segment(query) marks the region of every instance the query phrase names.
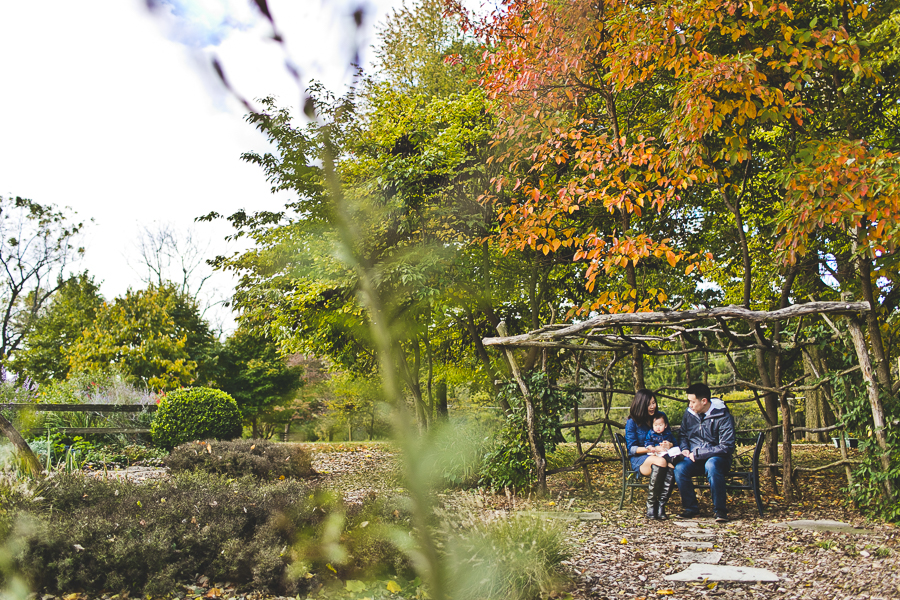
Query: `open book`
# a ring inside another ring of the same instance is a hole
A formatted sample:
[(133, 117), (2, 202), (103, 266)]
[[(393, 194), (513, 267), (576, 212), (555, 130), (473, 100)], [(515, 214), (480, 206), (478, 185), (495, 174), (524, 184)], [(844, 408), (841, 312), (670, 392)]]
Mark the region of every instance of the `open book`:
[(674, 446), (667, 451), (667, 455), (671, 457), (679, 456), (681, 455), (681, 451), (680, 447), (676, 446)]

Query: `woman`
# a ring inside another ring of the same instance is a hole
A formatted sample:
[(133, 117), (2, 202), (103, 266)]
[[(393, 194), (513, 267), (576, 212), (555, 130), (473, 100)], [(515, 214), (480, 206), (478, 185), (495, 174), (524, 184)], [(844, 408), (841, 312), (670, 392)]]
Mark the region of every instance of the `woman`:
[[(649, 478), (647, 502), (647, 519), (666, 520), (665, 505), (672, 491), (674, 479), (674, 472), (665, 457), (650, 454), (650, 449), (645, 446), (645, 439), (648, 433), (652, 429), (654, 416), (664, 414), (658, 408), (656, 400), (652, 392), (646, 389), (640, 389), (635, 394), (625, 426), (625, 442), (632, 469)], [(666, 450), (672, 447), (671, 442), (663, 442), (660, 447)]]

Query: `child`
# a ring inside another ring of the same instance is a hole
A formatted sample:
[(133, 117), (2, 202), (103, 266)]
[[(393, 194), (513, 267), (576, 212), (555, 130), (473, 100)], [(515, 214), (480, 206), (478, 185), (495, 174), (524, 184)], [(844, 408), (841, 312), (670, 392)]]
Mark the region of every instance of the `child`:
[[(661, 443), (667, 441), (671, 443), (673, 447), (677, 446), (677, 442), (668, 422), (666, 415), (662, 413), (658, 413), (653, 419), (653, 428), (645, 435), (645, 446), (649, 448), (653, 448), (653, 454), (660, 456), (667, 456), (666, 450), (659, 447)], [(672, 461), (668, 456), (667, 461)]]

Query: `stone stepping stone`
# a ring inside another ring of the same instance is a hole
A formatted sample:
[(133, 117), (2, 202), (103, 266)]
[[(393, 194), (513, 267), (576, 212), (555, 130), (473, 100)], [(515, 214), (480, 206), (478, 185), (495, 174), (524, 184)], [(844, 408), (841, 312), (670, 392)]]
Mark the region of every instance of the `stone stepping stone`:
[(679, 556), (679, 562), (684, 563), (718, 564), (724, 554), (721, 552), (702, 552), (682, 551)]
[(593, 512), (595, 513), (576, 513), (578, 519), (582, 521), (597, 521), (605, 519), (603, 513), (599, 513)]
[(672, 581), (731, 581), (754, 582), (772, 582), (780, 579), (776, 574), (766, 569), (753, 567), (740, 567), (729, 565), (705, 564), (694, 564), (689, 565), (684, 571), (665, 576), (665, 580)]
[(542, 518), (557, 519), (569, 521), (579, 520), (579, 514), (562, 511), (557, 512), (535, 511), (522, 512), (524, 513), (537, 518)]
[(697, 528), (697, 522), (693, 520), (689, 521), (672, 521), (674, 525), (681, 527), (688, 528)]
[(714, 533), (697, 531), (688, 531), (690, 532), (683, 533), (681, 537), (685, 538), (698, 539), (707, 539), (716, 537)]
[(711, 542), (697, 541), (676, 541), (672, 543), (677, 547), (684, 549), (684, 548), (705, 549), (709, 549), (713, 548), (713, 544)]
[(856, 528), (849, 524), (838, 521), (830, 520), (799, 520), (775, 524), (776, 526), (785, 528), (800, 529), (824, 532), (844, 533), (864, 535), (875, 533), (871, 530), (862, 528)]

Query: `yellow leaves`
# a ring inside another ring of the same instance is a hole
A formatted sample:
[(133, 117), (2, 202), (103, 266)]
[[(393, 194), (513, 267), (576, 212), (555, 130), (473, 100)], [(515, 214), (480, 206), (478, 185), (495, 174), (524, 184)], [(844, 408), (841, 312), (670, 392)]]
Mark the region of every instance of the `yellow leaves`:
[(757, 109), (755, 103), (752, 101), (748, 101), (744, 103), (744, 112), (748, 117), (752, 119), (756, 118), (757, 114)]
[(620, 541), (620, 544), (627, 544), (628, 542), (627, 538), (623, 537)]
[(672, 595), (675, 593), (673, 589), (661, 589), (656, 591), (656, 594), (661, 596), (665, 596)]
[(398, 593), (402, 590), (401, 586), (394, 581), (392, 579), (386, 583), (386, 588), (388, 592), (393, 593)]
[(671, 267), (675, 267), (679, 261), (681, 257), (676, 254), (670, 250), (666, 250), (666, 259), (668, 263)]

